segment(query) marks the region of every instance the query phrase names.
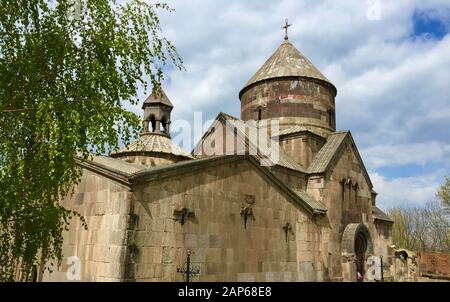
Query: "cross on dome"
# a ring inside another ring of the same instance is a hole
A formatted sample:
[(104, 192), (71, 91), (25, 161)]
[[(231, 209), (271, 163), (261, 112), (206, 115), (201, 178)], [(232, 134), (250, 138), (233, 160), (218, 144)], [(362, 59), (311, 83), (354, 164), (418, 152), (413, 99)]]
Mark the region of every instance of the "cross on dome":
[(288, 19), (286, 17), (285, 21), (285, 25), (281, 28), (285, 30), (285, 34), (284, 39), (287, 40), (288, 40), (288, 27), (289, 27), (293, 25), (288, 23)]

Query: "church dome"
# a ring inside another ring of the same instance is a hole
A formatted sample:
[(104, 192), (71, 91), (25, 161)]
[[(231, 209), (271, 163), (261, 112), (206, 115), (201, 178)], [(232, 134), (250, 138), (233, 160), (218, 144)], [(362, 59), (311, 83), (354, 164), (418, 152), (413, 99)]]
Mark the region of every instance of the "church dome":
[(278, 120), (279, 124), (279, 129), (283, 130), (299, 126), (315, 132), (325, 137), (336, 130), (335, 119), (335, 97), (337, 92), (336, 87), (287, 39), (287, 32), (284, 40), (281, 44), (269, 58), (248, 81), (239, 93), (241, 104), (241, 119), (245, 121), (251, 120), (260, 121)]
[(286, 77), (302, 77), (316, 79), (325, 82), (334, 87), (334, 85), (288, 40), (286, 38), (283, 42), (271, 56), (248, 81), (242, 90), (240, 94), (248, 87), (254, 84), (265, 80)]
[(173, 105), (167, 96), (164, 91), (160, 86), (159, 89), (158, 87), (154, 93), (153, 93), (145, 100), (142, 108), (145, 109), (146, 106), (149, 105), (156, 104), (160, 104), (173, 108)]

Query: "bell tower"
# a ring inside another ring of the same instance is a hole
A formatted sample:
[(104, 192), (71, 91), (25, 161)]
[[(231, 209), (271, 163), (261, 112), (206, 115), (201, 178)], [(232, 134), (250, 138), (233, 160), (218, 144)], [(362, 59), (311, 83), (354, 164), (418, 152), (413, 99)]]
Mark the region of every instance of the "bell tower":
[(138, 139), (118, 152), (111, 154), (111, 157), (118, 158), (129, 162), (147, 166), (154, 166), (165, 165), (194, 158), (170, 139), (170, 135), (171, 113), (174, 106), (160, 86), (156, 86), (153, 90), (152, 94), (144, 101), (142, 108), (144, 110), (143, 125), (143, 130)]
[(147, 98), (143, 104), (144, 115), (143, 122), (143, 134), (152, 133), (164, 134), (170, 137), (171, 112), (173, 108), (172, 104), (161, 87), (162, 86), (156, 86), (153, 90), (152, 94)]

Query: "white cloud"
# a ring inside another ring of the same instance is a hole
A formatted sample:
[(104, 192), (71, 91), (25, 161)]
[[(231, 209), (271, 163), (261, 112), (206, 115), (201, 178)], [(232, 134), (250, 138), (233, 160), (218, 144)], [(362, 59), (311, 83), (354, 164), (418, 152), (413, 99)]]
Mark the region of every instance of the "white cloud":
[(370, 177), (375, 187), (378, 194), (377, 199), (377, 205), (384, 209), (397, 206), (423, 206), (426, 202), (431, 201), (436, 199), (436, 193), (442, 183), (442, 179), (435, 174), (429, 175), (423, 175), (415, 177), (404, 177), (391, 180), (386, 179), (385, 177), (377, 173), (370, 173)]
[[(414, 163), (422, 164), (437, 163), (449, 170), (450, 121), (450, 34), (439, 40), (430, 36), (412, 37), (414, 27), (413, 18), (414, 14), (441, 20), (448, 28), (450, 17), (450, 4), (448, 0), (415, 1), (411, 0), (380, 0), (381, 13), (379, 21), (367, 20), (368, 2), (359, 0), (338, 1), (296, 0), (272, 1), (267, 0), (239, 1), (174, 0), (169, 3), (177, 12), (162, 15), (162, 26), (166, 35), (176, 46), (185, 63), (186, 71), (168, 70), (164, 87), (174, 105), (173, 118), (192, 120), (194, 111), (202, 111), (205, 120), (212, 118), (221, 110), (239, 117), (240, 107), (238, 93), (247, 81), (282, 42), (283, 34), (281, 27), (286, 16), (293, 25), (289, 30), (289, 40), (312, 61), (337, 87), (336, 109), (338, 129), (351, 129), (368, 169), (373, 170), (382, 167), (392, 167)], [(403, 194), (418, 203), (429, 197), (437, 182), (432, 175), (414, 178), (404, 178), (388, 181), (381, 175), (375, 173), (375, 189), (380, 191), (380, 200), (393, 200)], [(140, 106), (134, 106), (133, 111), (140, 112)], [(140, 91), (143, 100), (146, 96)]]
[(403, 144), (375, 145), (361, 150), (361, 153), (367, 166), (371, 167), (371, 169), (376, 169), (382, 167), (392, 167), (406, 165), (424, 165), (430, 163), (435, 163), (442, 162), (448, 167), (450, 167), (450, 144), (441, 143), (434, 141), (421, 143)]

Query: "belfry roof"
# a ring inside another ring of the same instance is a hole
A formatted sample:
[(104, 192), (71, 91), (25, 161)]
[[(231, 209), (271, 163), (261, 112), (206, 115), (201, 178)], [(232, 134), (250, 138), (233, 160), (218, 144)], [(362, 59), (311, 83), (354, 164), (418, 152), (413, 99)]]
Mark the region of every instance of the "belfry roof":
[(242, 90), (253, 84), (264, 80), (283, 77), (307, 77), (321, 80), (330, 84), (334, 87), (334, 85), (288, 40), (284, 40), (283, 42), (271, 56), (248, 81)]
[(144, 102), (143, 106), (144, 108), (146, 104), (163, 104), (170, 107), (173, 107), (173, 105), (167, 96), (162, 88), (163, 87), (158, 86), (160, 87), (156, 87), (151, 94)]

